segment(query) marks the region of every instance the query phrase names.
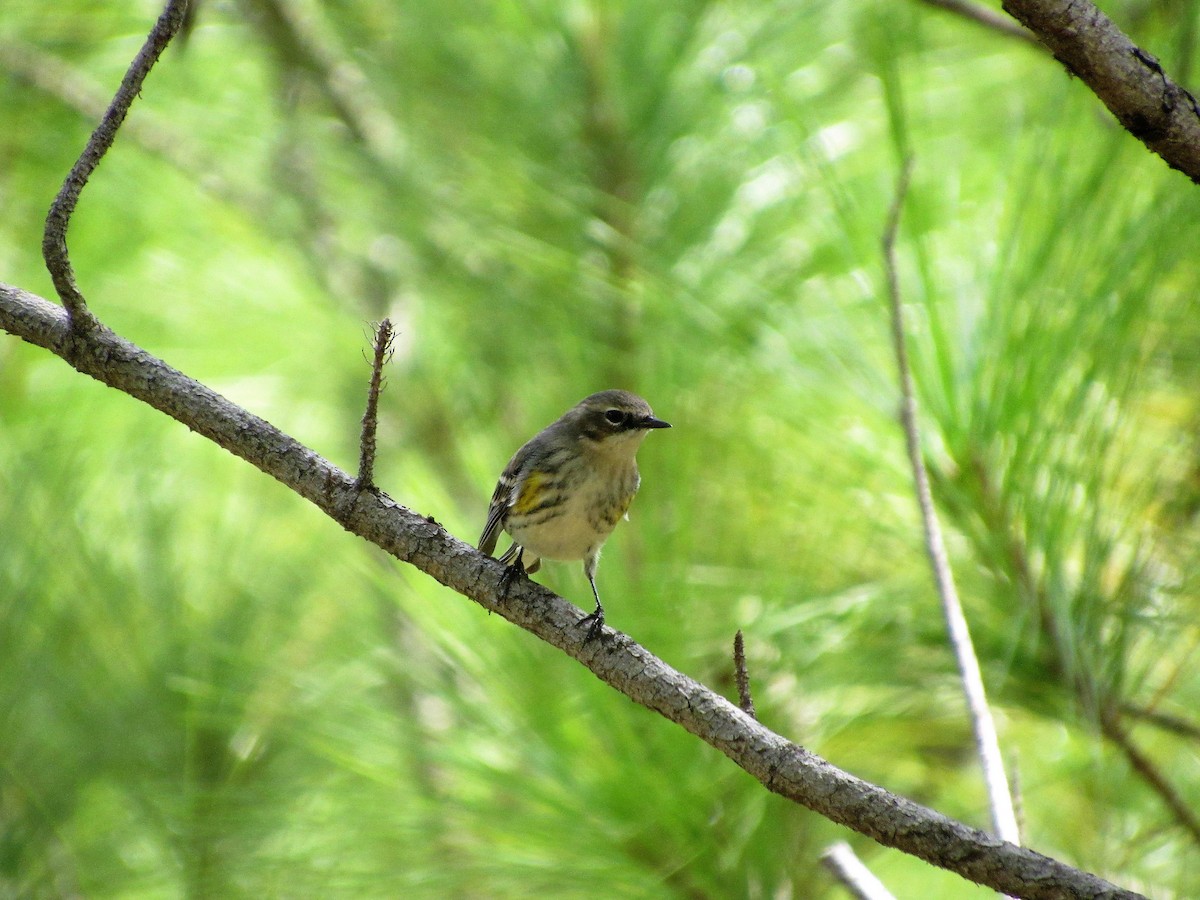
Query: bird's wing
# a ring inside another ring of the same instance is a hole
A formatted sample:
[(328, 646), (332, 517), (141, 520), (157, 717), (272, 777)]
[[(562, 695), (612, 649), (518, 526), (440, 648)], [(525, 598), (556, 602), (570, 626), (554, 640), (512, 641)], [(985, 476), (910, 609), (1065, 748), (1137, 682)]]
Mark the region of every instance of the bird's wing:
[(519, 497), (524, 480), (521, 470), (524, 462), (525, 453), (519, 451), (508, 464), (498, 481), (490, 503), (487, 520), (478, 544), (478, 549), (489, 556), (493, 554), (507, 514)]

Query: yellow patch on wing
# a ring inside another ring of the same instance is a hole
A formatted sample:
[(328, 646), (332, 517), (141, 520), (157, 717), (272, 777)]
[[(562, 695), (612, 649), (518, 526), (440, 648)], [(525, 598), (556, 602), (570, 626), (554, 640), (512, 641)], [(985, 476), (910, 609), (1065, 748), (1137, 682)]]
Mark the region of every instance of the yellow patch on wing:
[(542, 486), (547, 482), (548, 476), (536, 472), (529, 475), (520, 486), (519, 493), (511, 507), (512, 511), (518, 514), (526, 514), (535, 508), (543, 498)]

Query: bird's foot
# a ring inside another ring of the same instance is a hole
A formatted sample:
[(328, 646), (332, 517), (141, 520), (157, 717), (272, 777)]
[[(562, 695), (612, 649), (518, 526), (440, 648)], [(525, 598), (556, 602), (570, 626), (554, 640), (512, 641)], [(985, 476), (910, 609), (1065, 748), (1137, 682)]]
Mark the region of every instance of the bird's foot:
[(578, 621), (577, 625), (581, 627), (587, 625), (587, 630), (584, 639), (584, 644), (600, 637), (605, 623), (604, 611), (602, 607), (598, 607), (594, 612), (585, 616)]
[(505, 568), (499, 583), (499, 595), (502, 600), (507, 598), (509, 592), (515, 579), (526, 574), (525, 569), (519, 557), (518, 560)]

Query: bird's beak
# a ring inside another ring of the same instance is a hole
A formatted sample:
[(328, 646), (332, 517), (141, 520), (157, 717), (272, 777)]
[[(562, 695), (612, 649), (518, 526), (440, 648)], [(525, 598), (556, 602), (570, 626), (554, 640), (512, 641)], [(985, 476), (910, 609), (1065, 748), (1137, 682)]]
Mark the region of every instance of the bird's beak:
[(659, 429), (672, 427), (669, 423), (651, 415), (644, 418), (640, 423), (640, 427), (646, 429)]

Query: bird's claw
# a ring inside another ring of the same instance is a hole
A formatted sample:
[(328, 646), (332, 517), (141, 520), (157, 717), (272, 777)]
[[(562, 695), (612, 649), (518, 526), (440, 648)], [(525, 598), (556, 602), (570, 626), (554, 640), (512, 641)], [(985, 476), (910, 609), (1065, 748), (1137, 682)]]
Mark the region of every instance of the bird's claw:
[(520, 575), (524, 575), (525, 571), (524, 566), (518, 561), (506, 566), (499, 583), (499, 594), (501, 599), (506, 599), (514, 580)]
[(604, 614), (602, 609), (598, 609), (592, 613), (585, 616), (578, 621), (577, 626), (581, 626), (588, 625), (584, 639), (585, 644), (601, 636), (605, 621)]

